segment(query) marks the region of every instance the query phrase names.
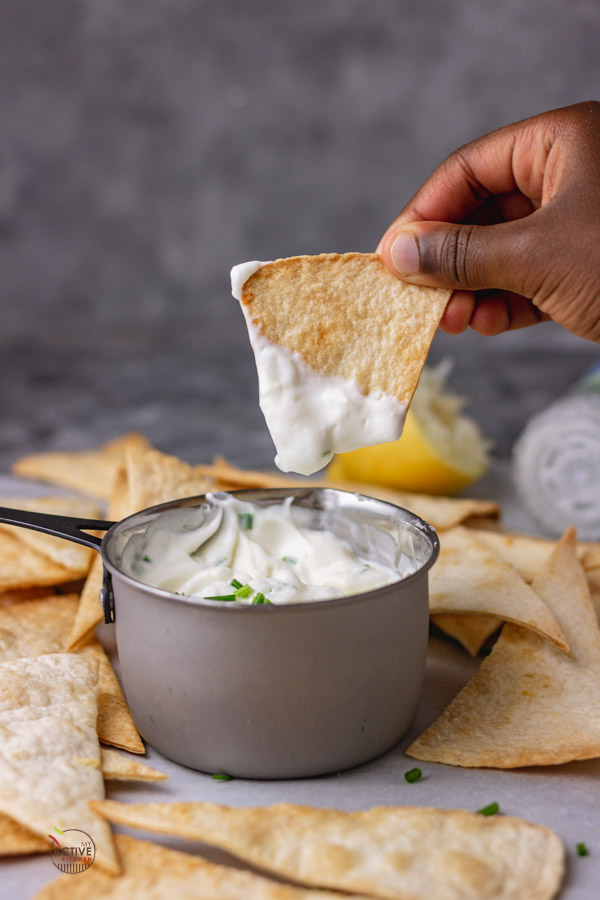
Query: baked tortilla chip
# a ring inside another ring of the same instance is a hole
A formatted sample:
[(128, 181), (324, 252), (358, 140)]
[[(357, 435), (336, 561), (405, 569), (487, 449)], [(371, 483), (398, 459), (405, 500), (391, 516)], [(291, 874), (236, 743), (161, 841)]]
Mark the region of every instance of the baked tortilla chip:
[[(54, 846), (48, 839), (35, 834), (11, 818), (0, 813), (0, 857), (7, 856), (51, 852)], [(151, 782), (163, 781), (169, 778), (166, 774), (116, 752), (103, 747), (101, 747), (101, 765), (102, 775), (105, 781), (109, 780)], [(97, 768), (97, 760), (93, 759), (81, 761), (81, 764), (90, 764)]]
[(150, 506), (184, 497), (200, 495), (215, 488), (214, 480), (208, 477), (201, 471), (176, 457), (167, 455), (151, 447), (139, 452), (127, 452), (126, 463), (129, 492), (130, 513), (136, 512)]
[[(64, 595), (24, 601), (0, 609), (0, 662), (27, 657), (63, 652), (74, 621), (78, 603), (77, 596)], [(109, 659), (98, 641), (94, 638), (76, 652), (93, 660), (98, 666), (98, 710), (97, 729), (100, 740), (131, 752), (144, 753), (144, 746), (133, 722), (120, 686)]]
[(469, 529), (457, 527), (442, 534), (439, 558), (429, 575), (429, 605), (431, 615), (454, 613), (459, 614), (489, 615), (527, 627), (546, 637), (563, 650), (569, 650), (566, 639), (550, 609), (536, 593), (515, 570), (494, 553)]
[(492, 616), (460, 615), (443, 614), (431, 616), (431, 620), (435, 626), (457, 641), (473, 656), (477, 655), (486, 641), (503, 624), (502, 620)]
[(378, 254), (332, 253), (283, 259), (264, 264), (250, 263), (255, 270), (242, 285), (238, 284), (239, 268), (232, 269), (232, 289), (242, 306), (256, 360), (259, 384), (259, 403), (278, 452), (276, 462), (280, 469), (310, 474), (322, 468), (335, 452), (342, 452), (398, 438), (436, 330), (450, 295), (449, 290), (408, 285), (392, 275)]
[(148, 446), (148, 442), (142, 434), (131, 433), (113, 440), (94, 450), (65, 452), (51, 452), (26, 456), (16, 461), (12, 467), (12, 472), (20, 476), (58, 485), (75, 490), (99, 499), (110, 499), (117, 470), (124, 462), (125, 454), (128, 449), (140, 450)]
[(397, 900), (547, 900), (555, 896), (563, 876), (564, 852), (560, 838), (549, 829), (509, 816), (485, 817), (470, 811), (411, 807), (378, 807), (356, 813), (287, 804), (258, 808), (238, 808), (206, 803), (127, 804), (105, 801), (90, 804), (112, 822), (202, 841), (220, 847), (243, 860), (298, 883)]
[(420, 759), (468, 767), (509, 768), (538, 765), (550, 765), (600, 756), (600, 636), (584, 573), (575, 553), (575, 535), (572, 529), (559, 541), (546, 569), (533, 581), (533, 587), (553, 612), (571, 648), (566, 654), (537, 634), (511, 624), (505, 625), (497, 642), (473, 679), (463, 688), (435, 722), (406, 751), (408, 755)]
[(145, 782), (160, 782), (168, 779), (168, 775), (140, 762), (136, 759), (132, 759), (107, 748), (101, 746), (101, 761), (102, 773), (105, 780), (111, 780)]
[(119, 869), (110, 831), (103, 820), (88, 807), (88, 800), (104, 798), (104, 787), (100, 765), (100, 751), (96, 730), (97, 700), (97, 665), (92, 661), (70, 654), (52, 654), (45, 656), (13, 660), (0, 665), (0, 811), (41, 837), (47, 837), (55, 827), (64, 830), (72, 827), (85, 831), (95, 842), (97, 863), (113, 873), (118, 873)]
[(323, 375), (334, 375), (356, 382), (366, 392), (379, 390), (408, 404), (416, 388), (428, 350), (450, 295), (448, 290), (410, 285), (396, 278), (384, 265), (379, 254), (330, 253), (316, 256), (299, 256), (275, 261), (260, 268), (243, 285), (241, 301), (252, 321), (269, 341), (298, 354), (311, 369)]
[[(341, 900), (340, 895), (329, 892), (313, 891), (276, 883), (253, 873), (212, 863), (202, 858), (124, 835), (116, 835), (116, 842), (123, 870), (119, 878), (112, 878), (92, 867), (77, 878), (64, 874), (40, 891), (33, 900), (88, 900), (100, 896), (105, 900)], [(372, 898), (356, 897), (355, 900), (372, 900)]]
[[(214, 481), (185, 462), (150, 448), (132, 447), (125, 455), (125, 467), (117, 473), (108, 512), (109, 520), (118, 521), (144, 508), (186, 496), (200, 495), (215, 487)], [(77, 615), (66, 648), (70, 650), (79, 646), (90, 637), (96, 627), (104, 619), (99, 597), (103, 578), (102, 562), (99, 556), (94, 561), (83, 589)]]
[(0, 530), (0, 592), (28, 589), (32, 587), (46, 587), (64, 584), (73, 580), (73, 572), (31, 548), (19, 538)]
[[(69, 570), (71, 580), (84, 578), (87, 574), (94, 554), (93, 550), (80, 544), (27, 528), (7, 525), (0, 523), (0, 531), (8, 533), (45, 557)], [(35, 499), (11, 496), (0, 498), (0, 506), (23, 510), (78, 517), (85, 519), (99, 518), (100, 512), (96, 504), (82, 498), (42, 497)]]
[[(473, 533), (495, 553), (514, 568), (526, 582), (532, 582), (537, 575), (548, 563), (557, 542), (555, 540), (519, 534), (504, 533), (496, 531), (473, 529)], [(587, 561), (590, 557), (590, 545), (579, 541), (576, 546), (576, 554), (586, 569)]]

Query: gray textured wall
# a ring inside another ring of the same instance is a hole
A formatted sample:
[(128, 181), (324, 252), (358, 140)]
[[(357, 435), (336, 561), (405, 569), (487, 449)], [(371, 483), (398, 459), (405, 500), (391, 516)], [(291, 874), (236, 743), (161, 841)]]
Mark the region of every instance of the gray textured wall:
[[(372, 250), (385, 227), (426, 175), (454, 147), (490, 129), (541, 110), (600, 95), (600, 4), (593, 0), (447, 0), (310, 0), (294, 3), (287, 0), (4, 0), (0, 8), (0, 282), (2, 294), (0, 353), (0, 464), (30, 447), (85, 445), (129, 427), (141, 427), (161, 446), (198, 461), (219, 450), (242, 462), (267, 465), (272, 458), (270, 441), (256, 407), (255, 376), (241, 318), (229, 295), (228, 270), (235, 261), (332, 250)], [(454, 385), (472, 396), (471, 408), (504, 455), (529, 414), (554, 398), (598, 353), (598, 348), (548, 325), (495, 339), (437, 336), (431, 358), (455, 357)]]

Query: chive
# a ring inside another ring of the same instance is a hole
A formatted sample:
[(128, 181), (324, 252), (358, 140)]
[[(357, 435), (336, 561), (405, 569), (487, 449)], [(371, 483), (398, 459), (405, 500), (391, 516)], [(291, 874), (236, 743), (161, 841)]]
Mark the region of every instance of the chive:
[(233, 776), (225, 773), (214, 773), (212, 776), (213, 780), (223, 782), (233, 780)]
[(151, 562), (150, 557), (149, 559), (148, 555), (144, 555), (143, 557), (143, 561), (148, 563)]
[(239, 513), (238, 515), (241, 531), (251, 530), (253, 526), (253, 514), (249, 513)]
[(253, 599), (252, 604), (255, 605), (260, 605), (265, 604), (272, 605), (270, 600), (264, 597), (264, 593), (258, 592)]
[(235, 578), (231, 580), (231, 586), (237, 589), (238, 589), (242, 587), (242, 583)]
[(322, 456), (323, 458), (332, 454), (332, 451), (328, 449), (328, 450), (323, 451)]
[(254, 592), (250, 585), (246, 584), (246, 585), (242, 586), (236, 591), (235, 595), (236, 599), (241, 599), (245, 598), (249, 596)]
[(495, 815), (499, 813), (499, 804), (495, 801), (480, 809), (476, 811), (485, 816), (490, 816)]
[(230, 595), (225, 595), (211, 596), (203, 597), (203, 599), (216, 600), (225, 602), (228, 601), (236, 601), (236, 594), (228, 594)]
[(589, 855), (589, 851), (586, 844), (583, 842), (579, 842), (576, 846), (578, 856), (583, 857)]
[(292, 564), (297, 564), (298, 560), (296, 558), (289, 556), (282, 556), (282, 561)]
[(420, 780), (422, 776), (422, 770), (419, 768), (414, 768), (404, 773), (405, 780), (409, 783), (414, 783)]

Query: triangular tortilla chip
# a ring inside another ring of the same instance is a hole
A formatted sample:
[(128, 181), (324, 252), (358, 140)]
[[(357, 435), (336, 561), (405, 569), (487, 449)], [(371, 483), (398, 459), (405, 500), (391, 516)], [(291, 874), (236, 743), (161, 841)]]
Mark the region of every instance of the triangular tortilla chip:
[(140, 762), (136, 759), (132, 759), (105, 747), (101, 747), (101, 763), (102, 773), (105, 780), (112, 780), (144, 782), (159, 782), (168, 779), (168, 775)]
[[(277, 464), (286, 471), (293, 470), (307, 475), (321, 468), (333, 453), (398, 439), (430, 345), (449, 298), (449, 290), (410, 285), (393, 276), (378, 254), (331, 253), (282, 259), (260, 266), (242, 285), (232, 285), (236, 297), (241, 300), (258, 369), (260, 405), (278, 452)], [(300, 424), (294, 443), (290, 444), (292, 421)], [(326, 405), (318, 399), (324, 395), (330, 397)], [(293, 417), (285, 422), (290, 409)], [(370, 416), (368, 428), (364, 416)]]
[(445, 633), (456, 640), (473, 656), (477, 655), (486, 641), (502, 624), (502, 620), (491, 616), (463, 615), (442, 615), (432, 615), (431, 622)]
[(200, 495), (215, 488), (214, 481), (201, 471), (176, 457), (167, 455), (151, 447), (140, 452), (127, 452), (126, 462), (131, 512), (135, 512), (157, 504), (184, 497)]
[[(73, 828), (82, 830), (91, 836), (96, 846), (96, 861), (110, 872), (118, 873), (119, 869), (110, 831), (105, 822), (88, 807), (87, 800), (104, 798), (104, 787), (99, 764), (100, 752), (96, 730), (97, 700), (97, 665), (92, 661), (70, 654), (51, 654), (0, 663), (0, 810), (41, 837), (46, 837), (56, 827), (63, 830)], [(82, 764), (83, 760), (98, 760), (98, 765)]]
[(51, 452), (26, 456), (16, 461), (12, 467), (12, 472), (17, 475), (58, 485), (82, 492), (96, 498), (107, 500), (111, 497), (115, 475), (123, 461), (128, 448), (140, 450), (148, 446), (148, 442), (141, 434), (131, 433), (113, 440), (94, 450), (66, 452)]
[(600, 756), (600, 635), (583, 571), (575, 555), (575, 535), (571, 529), (558, 544), (547, 567), (533, 582), (533, 586), (555, 615), (570, 646), (569, 654), (561, 652), (551, 643), (530, 631), (510, 624), (505, 626), (489, 657), (484, 659), (475, 677), (462, 689), (437, 720), (407, 749), (407, 754), (419, 759), (465, 766), (506, 768), (555, 764)]
[(429, 603), (431, 615), (454, 613), (458, 614), (488, 615), (528, 627), (548, 638), (563, 650), (568, 650), (568, 644), (555, 618), (544, 602), (514, 569), (497, 556), (469, 529), (458, 527), (444, 532), (440, 540), (441, 547), (439, 557), (429, 575)]
[[(70, 570), (71, 580), (83, 578), (87, 575), (94, 553), (92, 549), (77, 543), (23, 527), (10, 526), (0, 523), (0, 530), (10, 534), (50, 560)], [(80, 517), (84, 519), (98, 518), (100, 514), (98, 507), (93, 503), (82, 498), (42, 497), (35, 499), (11, 496), (0, 498), (0, 506), (46, 513)]]
[(238, 808), (206, 803), (125, 804), (111, 801), (94, 802), (90, 805), (113, 822), (205, 842), (226, 850), (248, 862), (299, 883), (399, 900), (457, 900), (495, 898), (538, 900), (554, 897), (562, 878), (565, 854), (559, 837), (549, 829), (509, 816), (484, 817), (471, 811), (410, 807), (376, 807), (365, 811), (349, 812), (285, 804), (259, 808)]
[(384, 265), (379, 254), (330, 253), (313, 256), (299, 256), (275, 261), (259, 268), (243, 285), (241, 300), (252, 321), (269, 341), (298, 354), (311, 369), (323, 375), (332, 375), (355, 381), (367, 392), (379, 390), (407, 403), (412, 399), (431, 342), (450, 295), (448, 290), (410, 285), (396, 278)]
[[(77, 878), (64, 874), (40, 891), (33, 900), (87, 900), (98, 897), (108, 900), (341, 900), (340, 895), (336, 893), (307, 890), (278, 883), (250, 872), (214, 864), (205, 859), (125, 835), (116, 835), (116, 843), (124, 872), (117, 878), (111, 878), (93, 867)], [(356, 896), (352, 900), (373, 900)]]
[(0, 592), (25, 589), (32, 587), (60, 585), (73, 580), (73, 572), (31, 548), (19, 538), (0, 530)]
[[(164, 454), (152, 448), (133, 448), (126, 453), (126, 467), (117, 473), (109, 508), (109, 519), (117, 521), (147, 507), (178, 498), (202, 494), (214, 487), (214, 481), (195, 468), (175, 457)], [(68, 643), (68, 649), (75, 649), (90, 636), (103, 617), (99, 596), (102, 585), (103, 572), (101, 559), (97, 558), (93, 563), (83, 589), (77, 615)]]
[[(36, 834), (6, 815), (0, 813), (0, 857), (7, 856), (51, 852), (54, 846), (47, 838), (43, 838)], [(101, 769), (104, 780), (155, 782), (166, 780), (169, 776), (150, 767), (107, 748), (101, 746)], [(80, 764), (91, 764), (97, 768), (97, 760), (82, 760)]]
[[(25, 601), (0, 608), (0, 662), (15, 659), (63, 652), (74, 620), (78, 603), (76, 596), (63, 595)], [(98, 684), (98, 712), (97, 727), (99, 739), (131, 752), (144, 753), (144, 746), (135, 727), (120, 686), (110, 662), (99, 642), (93, 637), (90, 642), (80, 648), (77, 652), (94, 660), (99, 665)]]

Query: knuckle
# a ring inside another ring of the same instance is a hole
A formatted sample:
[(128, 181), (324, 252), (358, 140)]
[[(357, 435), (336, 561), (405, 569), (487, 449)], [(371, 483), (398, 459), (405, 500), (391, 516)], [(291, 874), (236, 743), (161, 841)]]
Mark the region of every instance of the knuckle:
[(441, 243), (439, 253), (439, 263), (440, 271), (444, 279), (454, 284), (469, 287), (474, 286), (472, 275), (472, 267), (469, 255), (469, 246), (474, 226), (466, 225), (453, 228), (446, 232)]

